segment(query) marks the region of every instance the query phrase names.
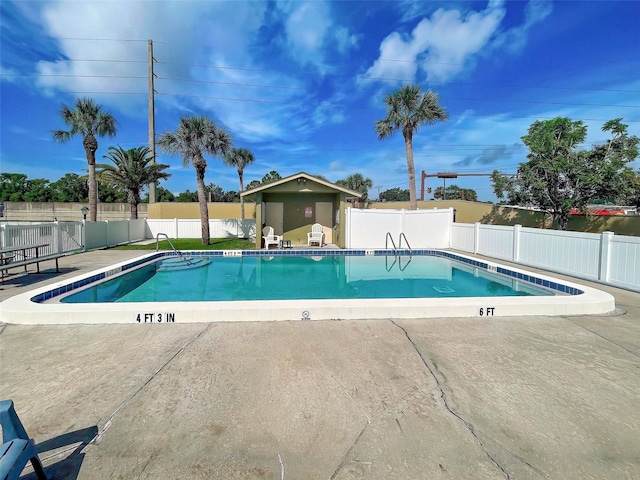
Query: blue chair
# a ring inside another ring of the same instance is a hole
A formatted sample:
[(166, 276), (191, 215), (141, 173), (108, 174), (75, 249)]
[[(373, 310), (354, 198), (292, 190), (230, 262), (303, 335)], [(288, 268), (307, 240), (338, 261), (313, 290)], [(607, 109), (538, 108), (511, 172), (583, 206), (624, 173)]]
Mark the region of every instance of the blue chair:
[(2, 427), (2, 446), (0, 449), (0, 480), (15, 480), (19, 479), (22, 471), (28, 462), (30, 461), (39, 480), (46, 480), (46, 476), (36, 450), (34, 442), (29, 438), (14, 408), (13, 400), (0, 400), (0, 423)]

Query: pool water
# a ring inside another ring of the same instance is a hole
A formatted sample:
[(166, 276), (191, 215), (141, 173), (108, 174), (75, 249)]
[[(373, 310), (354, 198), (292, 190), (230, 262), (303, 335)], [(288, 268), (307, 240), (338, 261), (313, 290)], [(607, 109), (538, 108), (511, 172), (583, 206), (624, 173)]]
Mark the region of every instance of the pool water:
[(59, 300), (63, 303), (148, 302), (230, 301), (263, 300), (402, 298), (541, 296), (555, 295), (551, 291), (451, 259), (431, 256), (398, 257), (390, 256), (258, 256), (254, 257), (228, 257), (198, 258), (191, 267), (177, 258), (168, 258), (151, 263), (112, 279), (73, 293)]

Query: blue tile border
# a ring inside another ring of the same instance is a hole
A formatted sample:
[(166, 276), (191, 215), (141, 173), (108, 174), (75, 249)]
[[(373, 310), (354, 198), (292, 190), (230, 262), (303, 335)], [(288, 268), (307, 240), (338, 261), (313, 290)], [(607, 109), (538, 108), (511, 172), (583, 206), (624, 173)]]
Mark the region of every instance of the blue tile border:
[[(347, 250), (341, 249), (301, 250), (280, 249), (276, 250), (251, 250), (241, 251), (241, 256), (251, 257), (264, 256), (362, 256), (371, 255), (372, 251), (374, 256), (396, 255), (409, 256), (432, 256), (446, 258), (489, 271), (489, 263), (461, 256), (447, 251), (427, 249), (418, 249), (411, 251), (405, 249), (396, 251), (389, 249), (359, 249)], [(500, 266), (490, 273), (496, 273), (528, 283), (569, 295), (579, 295), (585, 293), (580, 289), (552, 281), (542, 279), (530, 274), (518, 272)], [(93, 283), (102, 281), (108, 276), (103, 272), (39, 294), (31, 298), (32, 302), (41, 303), (66, 293)], [(169, 251), (157, 253), (148, 257), (136, 260), (121, 266), (123, 272), (165, 257), (177, 256), (177, 252)], [(210, 257), (224, 257), (224, 250), (208, 250), (206, 251), (189, 251), (188, 255)], [(230, 256), (224, 258), (242, 258)]]

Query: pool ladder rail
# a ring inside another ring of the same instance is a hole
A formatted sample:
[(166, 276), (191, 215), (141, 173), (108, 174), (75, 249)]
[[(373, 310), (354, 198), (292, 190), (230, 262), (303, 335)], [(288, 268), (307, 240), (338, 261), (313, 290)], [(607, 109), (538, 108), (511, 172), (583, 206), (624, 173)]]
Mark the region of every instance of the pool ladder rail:
[(161, 236), (166, 238), (174, 253), (182, 260), (186, 263), (187, 267), (191, 267), (195, 266), (197, 262), (195, 262), (191, 256), (187, 256), (183, 254), (180, 250), (176, 249), (167, 234), (163, 233), (158, 233), (156, 237), (156, 251), (160, 250), (159, 249), (159, 239)]
[[(390, 232), (387, 231), (385, 241), (385, 251), (389, 248), (388, 246), (390, 241), (393, 248), (394, 258), (393, 262), (389, 266), (388, 261), (389, 256), (385, 254), (385, 263), (387, 271), (390, 271), (397, 262), (400, 271), (404, 271), (412, 260), (412, 250), (406, 236), (402, 231), (399, 236), (398, 248), (396, 245), (392, 237)], [(402, 241), (404, 239), (407, 249), (409, 253), (409, 258), (403, 267), (402, 262), (402, 257), (403, 253), (401, 253)]]

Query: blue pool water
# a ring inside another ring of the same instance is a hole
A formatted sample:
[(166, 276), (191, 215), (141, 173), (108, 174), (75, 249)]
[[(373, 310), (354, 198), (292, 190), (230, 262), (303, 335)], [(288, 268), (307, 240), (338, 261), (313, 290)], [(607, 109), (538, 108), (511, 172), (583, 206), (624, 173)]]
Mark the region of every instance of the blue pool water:
[(451, 259), (432, 256), (396, 257), (391, 256), (282, 256), (209, 257), (195, 257), (191, 267), (177, 257), (170, 257), (146, 265), (117, 277), (59, 299), (64, 303), (226, 301), (261, 300), (401, 298), (485, 297), (506, 296), (555, 295), (551, 291)]

